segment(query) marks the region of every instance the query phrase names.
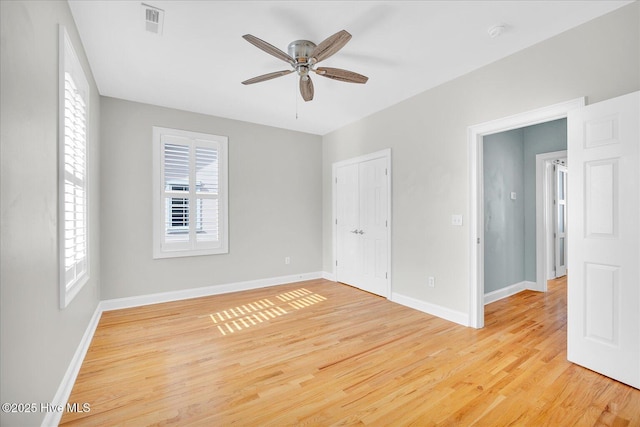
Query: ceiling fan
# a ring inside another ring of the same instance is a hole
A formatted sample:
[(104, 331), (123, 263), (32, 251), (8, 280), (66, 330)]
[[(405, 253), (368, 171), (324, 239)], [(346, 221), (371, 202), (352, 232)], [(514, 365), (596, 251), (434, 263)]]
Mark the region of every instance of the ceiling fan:
[(314, 87), (309, 73), (314, 72), (321, 76), (339, 81), (363, 84), (367, 82), (368, 77), (354, 72), (338, 68), (316, 67), (317, 63), (331, 56), (340, 50), (353, 37), (346, 30), (340, 30), (317, 45), (307, 40), (298, 40), (291, 42), (288, 46), (288, 54), (268, 43), (250, 34), (245, 34), (243, 38), (260, 49), (290, 64), (293, 69), (274, 72), (262, 75), (244, 81), (241, 83), (247, 85), (268, 80), (296, 72), (300, 76), (299, 85), (301, 96), (306, 101), (312, 101), (314, 94)]

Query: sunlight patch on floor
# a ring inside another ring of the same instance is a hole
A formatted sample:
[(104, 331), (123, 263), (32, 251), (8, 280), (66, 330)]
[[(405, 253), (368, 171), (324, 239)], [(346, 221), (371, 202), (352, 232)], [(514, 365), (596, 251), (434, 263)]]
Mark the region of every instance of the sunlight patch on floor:
[[(223, 336), (247, 329), (251, 327), (278, 317), (283, 315), (288, 314), (287, 310), (266, 298), (260, 300), (241, 305), (208, 315), (212, 321)], [(327, 298), (303, 288), (280, 294), (275, 297), (280, 301), (287, 304), (295, 310), (299, 310), (321, 302), (327, 300)]]

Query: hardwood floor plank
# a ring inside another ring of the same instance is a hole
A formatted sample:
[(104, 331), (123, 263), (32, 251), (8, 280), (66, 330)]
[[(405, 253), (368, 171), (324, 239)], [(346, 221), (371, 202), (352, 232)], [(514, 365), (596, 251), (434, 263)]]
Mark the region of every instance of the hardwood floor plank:
[(479, 330), (463, 327), (341, 284), (318, 280), (103, 313), (70, 397), (70, 402), (91, 403), (91, 412), (63, 414), (62, 425), (252, 425), (271, 426), (294, 425), (480, 425), (577, 425), (640, 426), (640, 391), (566, 361), (566, 279), (550, 282), (547, 294), (526, 291), (486, 306), (486, 328)]

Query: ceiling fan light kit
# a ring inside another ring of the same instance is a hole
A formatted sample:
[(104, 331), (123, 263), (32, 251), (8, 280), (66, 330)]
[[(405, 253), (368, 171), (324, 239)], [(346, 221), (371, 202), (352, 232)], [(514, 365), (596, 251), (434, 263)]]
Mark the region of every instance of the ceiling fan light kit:
[(293, 69), (265, 74), (243, 81), (242, 84), (248, 85), (268, 80), (295, 72), (300, 76), (299, 85), (301, 96), (306, 101), (312, 101), (314, 94), (314, 89), (310, 74), (312, 72), (324, 77), (339, 81), (363, 84), (367, 82), (368, 77), (344, 69), (324, 67), (316, 67), (317, 63), (331, 56), (340, 50), (353, 37), (347, 31), (341, 30), (317, 45), (309, 40), (298, 40), (291, 42), (288, 46), (288, 54), (272, 45), (250, 34), (246, 34), (242, 37), (255, 46), (277, 58), (289, 63)]

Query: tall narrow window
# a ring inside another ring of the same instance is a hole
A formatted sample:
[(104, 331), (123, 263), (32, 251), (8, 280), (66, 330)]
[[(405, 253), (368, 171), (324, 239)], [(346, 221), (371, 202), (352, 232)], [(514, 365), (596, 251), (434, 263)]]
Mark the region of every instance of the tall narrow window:
[(227, 207), (227, 137), (157, 127), (153, 127), (154, 178), (154, 258), (161, 258), (228, 253)]
[(59, 34), (60, 61), (59, 102), (59, 215), (60, 307), (65, 308), (89, 279), (88, 204), (88, 116), (89, 86), (65, 28), (61, 26)]

